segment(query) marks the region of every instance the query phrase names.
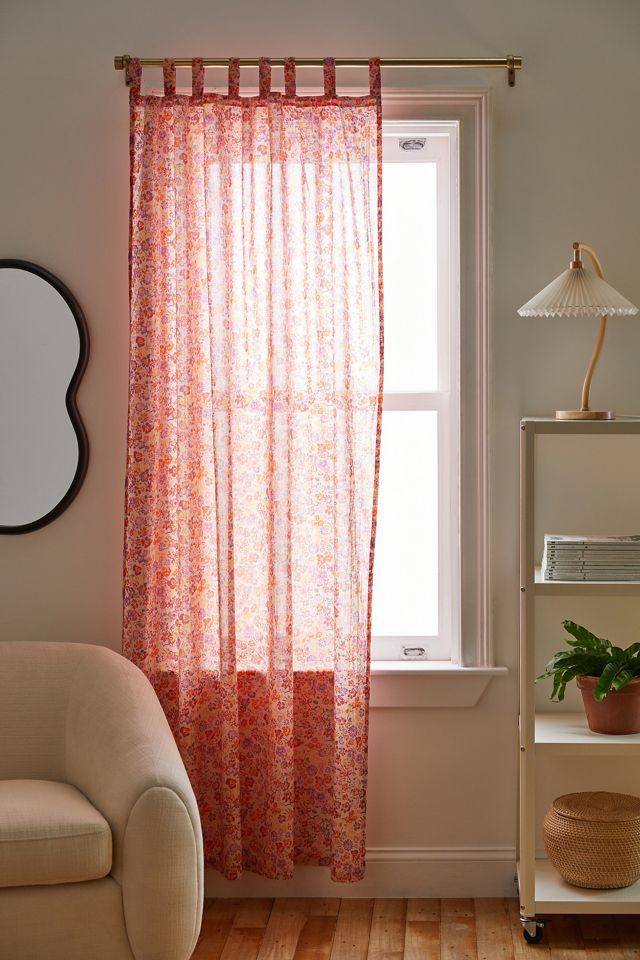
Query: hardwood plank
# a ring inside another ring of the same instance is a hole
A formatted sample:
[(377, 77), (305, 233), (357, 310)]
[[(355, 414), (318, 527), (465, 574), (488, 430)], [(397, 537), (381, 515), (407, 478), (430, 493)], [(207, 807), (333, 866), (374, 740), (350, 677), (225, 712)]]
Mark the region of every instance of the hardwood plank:
[(410, 898), (407, 903), (407, 921), (440, 921), (441, 915), (440, 900), (434, 898), (430, 899), (422, 898)]
[(508, 902), (508, 910), (510, 922), (513, 950), (514, 950), (514, 960), (549, 960), (550, 950), (546, 933), (543, 936), (543, 940), (537, 945), (528, 944), (524, 939), (523, 930), (520, 920), (520, 907), (519, 900), (510, 898)]
[[(618, 934), (619, 928), (619, 924), (614, 916), (598, 915), (583, 915), (578, 918), (579, 927), (583, 940), (615, 940)], [(590, 945), (585, 943), (585, 947)]]
[(475, 913), (478, 960), (514, 960), (514, 952), (507, 901), (499, 898), (479, 898), (474, 900)]
[(234, 928), (262, 928), (266, 927), (274, 903), (273, 899), (260, 898), (241, 900), (235, 914), (233, 924)]
[(472, 899), (450, 898), (441, 899), (441, 920), (454, 920), (464, 918), (474, 918), (474, 903)]
[(264, 934), (258, 955), (258, 960), (293, 960), (299, 937), (307, 919), (304, 900), (298, 899), (278, 899), (274, 903)]
[(369, 943), (374, 901), (370, 899), (346, 899), (341, 901), (334, 937), (331, 955), (331, 960), (366, 960)]
[(203, 920), (214, 919), (233, 919), (243, 901), (238, 898), (219, 898), (215, 899), (205, 899), (203, 907)]
[(256, 960), (264, 934), (264, 929), (260, 928), (248, 928), (232, 927), (220, 958), (220, 960)]
[(337, 920), (336, 916), (320, 914), (308, 917), (298, 939), (294, 960), (329, 960), (333, 943)]
[(618, 935), (622, 943), (624, 960), (640, 960), (640, 916), (624, 916), (626, 917), (615, 918), (620, 921), (618, 929)]
[(585, 943), (585, 953), (588, 960), (624, 960), (624, 951), (623, 946), (615, 942), (603, 940), (593, 940)]
[(233, 925), (233, 921), (240, 902), (236, 898), (226, 900), (204, 900), (202, 925), (199, 940), (190, 960), (220, 960), (223, 951)]
[(548, 938), (551, 960), (588, 960), (577, 919), (571, 916), (557, 915), (545, 927), (544, 937)]
[(302, 901), (308, 916), (332, 916), (337, 917), (340, 909), (341, 902), (340, 898), (307, 898)]
[(440, 922), (435, 920), (407, 920), (405, 935), (404, 960), (440, 960), (441, 945), (440, 940)]
[(403, 960), (405, 939), (406, 909), (407, 905), (405, 900), (399, 899), (375, 899), (374, 904), (368, 953), (368, 960)]
[(579, 918), (579, 926), (588, 960), (624, 960), (624, 950), (620, 939), (622, 925), (619, 918), (603, 915), (596, 915), (590, 916), (586, 915)]
[(442, 899), (441, 904), (442, 919), (441, 924), (441, 960), (477, 960), (477, 948), (475, 918), (473, 908), (473, 901), (469, 899)]

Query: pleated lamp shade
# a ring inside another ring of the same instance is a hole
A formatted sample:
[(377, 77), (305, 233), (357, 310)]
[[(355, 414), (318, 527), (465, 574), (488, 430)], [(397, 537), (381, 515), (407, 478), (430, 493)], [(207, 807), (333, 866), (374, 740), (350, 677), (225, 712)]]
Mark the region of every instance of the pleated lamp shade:
[(556, 317), (591, 317), (605, 315), (636, 315), (639, 309), (619, 293), (603, 279), (584, 266), (578, 269), (567, 269), (517, 311), (520, 316), (527, 317), (537, 316)]

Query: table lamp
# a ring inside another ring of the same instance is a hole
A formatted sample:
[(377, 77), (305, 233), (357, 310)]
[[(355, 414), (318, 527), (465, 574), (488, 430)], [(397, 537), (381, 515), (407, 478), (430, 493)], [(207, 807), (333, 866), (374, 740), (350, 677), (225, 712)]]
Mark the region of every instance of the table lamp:
[[(604, 280), (601, 264), (593, 249), (585, 244), (573, 242), (573, 257), (568, 268), (517, 311), (520, 316), (573, 317), (600, 317), (600, 322), (598, 338), (584, 379), (580, 409), (556, 411), (556, 418), (564, 420), (615, 420), (615, 414), (610, 411), (592, 411), (589, 406), (589, 396), (592, 379), (604, 343), (608, 316), (617, 315), (636, 315), (639, 309), (620, 294)], [(580, 255), (583, 250), (590, 258), (595, 272), (585, 267)]]

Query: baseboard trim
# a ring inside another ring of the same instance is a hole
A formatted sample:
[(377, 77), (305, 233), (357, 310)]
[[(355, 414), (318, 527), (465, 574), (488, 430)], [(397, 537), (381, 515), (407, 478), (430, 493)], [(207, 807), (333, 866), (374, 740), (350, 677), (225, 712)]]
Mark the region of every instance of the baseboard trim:
[(351, 898), (372, 897), (495, 897), (515, 896), (515, 847), (437, 847), (399, 848), (377, 847), (368, 849), (366, 874), (363, 880), (353, 884), (340, 884), (332, 882), (328, 868), (312, 866), (298, 866), (291, 880), (282, 881), (270, 880), (248, 872), (236, 881), (229, 881), (213, 870), (205, 871), (205, 896), (210, 897), (335, 897)]
[(367, 864), (375, 862), (449, 862), (504, 861), (515, 862), (515, 847), (425, 847), (413, 848), (373, 847), (367, 849)]

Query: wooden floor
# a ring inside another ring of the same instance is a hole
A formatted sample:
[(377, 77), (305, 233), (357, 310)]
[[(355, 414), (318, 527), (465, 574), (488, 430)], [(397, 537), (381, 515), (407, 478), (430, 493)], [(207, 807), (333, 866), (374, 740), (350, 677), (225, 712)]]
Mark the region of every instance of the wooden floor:
[(523, 939), (516, 900), (486, 899), (401, 900), (328, 899), (228, 900), (205, 900), (202, 934), (191, 960), (525, 960), (640, 960), (640, 917), (554, 917), (546, 926), (542, 943), (528, 946)]

